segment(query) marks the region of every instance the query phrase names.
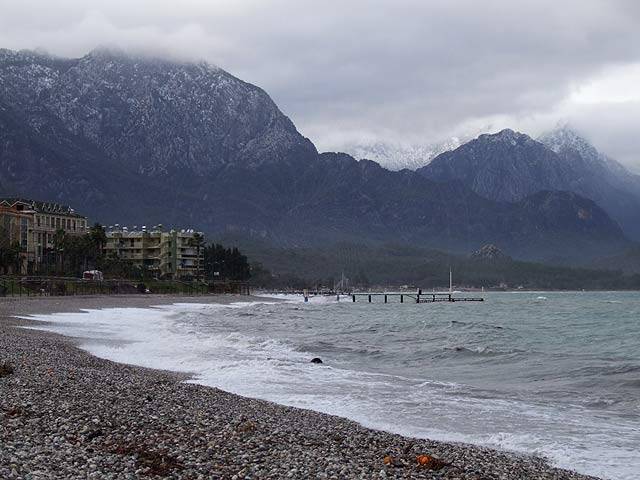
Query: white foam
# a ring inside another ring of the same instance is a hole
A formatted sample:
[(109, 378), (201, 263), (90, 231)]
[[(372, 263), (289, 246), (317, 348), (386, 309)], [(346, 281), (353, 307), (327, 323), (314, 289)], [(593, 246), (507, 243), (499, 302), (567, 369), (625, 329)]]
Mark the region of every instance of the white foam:
[[(308, 296), (308, 302), (304, 302), (304, 296), (300, 294), (280, 294), (260, 293), (259, 295), (260, 297), (277, 299), (293, 303), (313, 303), (315, 304), (332, 303), (339, 301), (337, 295), (312, 295)], [(340, 298), (341, 300), (345, 301), (349, 298), (343, 294)]]
[[(121, 308), (33, 316), (29, 317), (46, 323), (33, 327), (79, 338), (80, 346), (96, 356), (119, 362), (147, 367), (194, 373), (193, 382), (220, 388), (234, 393), (350, 418), (366, 426), (421, 438), (474, 443), (527, 453), (535, 453), (550, 458), (556, 465), (608, 478), (631, 480), (640, 466), (636, 451), (622, 440), (617, 443), (606, 434), (611, 430), (637, 427), (637, 423), (611, 425), (587, 415), (578, 407), (566, 406), (561, 409), (535, 403), (499, 398), (478, 398), (464, 385), (432, 381), (428, 379), (359, 371), (346, 367), (309, 364), (312, 354), (301, 352), (287, 340), (243, 333), (242, 315), (251, 313), (272, 306), (280, 302), (258, 301), (225, 305), (184, 303), (147, 309)], [(281, 301), (301, 303), (301, 297), (289, 298), (276, 297)], [(633, 438), (633, 433), (619, 438)]]

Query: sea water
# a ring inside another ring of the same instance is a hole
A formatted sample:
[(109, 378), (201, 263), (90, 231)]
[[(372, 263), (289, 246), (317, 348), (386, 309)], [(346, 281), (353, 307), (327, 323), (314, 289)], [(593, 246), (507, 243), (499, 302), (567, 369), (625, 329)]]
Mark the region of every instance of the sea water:
[[(446, 303), (436, 304), (351, 302), (350, 297), (313, 298), (306, 304), (298, 296), (230, 304), (178, 304), (147, 309), (112, 309), (34, 316), (47, 323), (38, 328), (80, 338), (81, 347), (97, 356), (124, 363), (193, 373), (195, 382), (240, 394), (350, 418), (366, 426), (416, 437), (465, 442), (544, 456), (554, 465), (611, 479), (637, 479), (640, 475), (640, 293), (540, 293), (486, 293), (484, 303)], [(321, 357), (323, 365), (309, 363), (312, 357)]]

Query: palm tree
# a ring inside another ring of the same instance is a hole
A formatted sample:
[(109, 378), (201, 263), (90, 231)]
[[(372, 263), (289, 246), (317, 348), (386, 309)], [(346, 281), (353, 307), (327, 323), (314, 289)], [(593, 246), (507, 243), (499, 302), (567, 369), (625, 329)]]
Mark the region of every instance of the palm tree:
[(88, 236), (87, 249), (90, 253), (90, 256), (93, 260), (93, 269), (103, 270), (106, 266), (107, 262), (105, 258), (104, 251), (107, 241), (107, 237), (105, 229), (101, 224), (95, 223), (91, 228)]
[(56, 257), (56, 267), (59, 263), (59, 272), (62, 272), (64, 268), (64, 261), (63, 256), (65, 241), (65, 233), (63, 229), (57, 229), (53, 237), (54, 250)]
[(104, 247), (107, 241), (107, 238), (105, 229), (100, 223), (95, 223), (90, 229), (89, 236), (96, 249), (96, 260), (102, 257)]

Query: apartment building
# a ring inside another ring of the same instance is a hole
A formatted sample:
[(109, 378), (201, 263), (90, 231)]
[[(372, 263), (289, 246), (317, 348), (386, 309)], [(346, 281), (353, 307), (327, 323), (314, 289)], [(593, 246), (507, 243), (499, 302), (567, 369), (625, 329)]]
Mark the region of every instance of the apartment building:
[(3, 199), (0, 202), (0, 247), (6, 248), (17, 243), (26, 252), (32, 244), (33, 237), (28, 234), (33, 227), (33, 220), (35, 212), (30, 205), (20, 202), (13, 202)]
[(204, 234), (191, 230), (171, 230), (167, 232), (157, 227), (147, 231), (146, 226), (141, 229), (116, 226), (106, 232), (107, 239), (104, 250), (106, 258), (117, 258), (129, 261), (135, 265), (146, 269), (159, 278), (181, 279), (186, 278), (198, 278), (202, 276), (202, 270), (204, 254)]
[(20, 198), (0, 198), (0, 240), (8, 246), (17, 243), (21, 246), (23, 261), (22, 274), (33, 273), (40, 271), (40, 266), (54, 246), (54, 236), (58, 230), (62, 230), (67, 235), (82, 235), (88, 231), (88, 221), (86, 217), (75, 212), (71, 207), (55, 203), (38, 201)]

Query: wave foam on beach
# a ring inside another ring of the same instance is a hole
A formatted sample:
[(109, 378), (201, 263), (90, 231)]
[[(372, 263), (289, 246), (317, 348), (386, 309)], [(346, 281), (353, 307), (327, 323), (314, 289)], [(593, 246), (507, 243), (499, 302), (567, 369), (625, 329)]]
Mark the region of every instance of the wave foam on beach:
[[(631, 480), (640, 469), (640, 460), (632, 445), (638, 423), (631, 420), (604, 418), (576, 404), (551, 404), (516, 393), (506, 396), (490, 389), (481, 390), (459, 382), (448, 382), (369, 370), (337, 358), (333, 362), (320, 347), (316, 352), (305, 336), (277, 336), (276, 328), (307, 330), (313, 335), (314, 326), (307, 321), (310, 314), (321, 322), (323, 304), (329, 300), (315, 299), (301, 311), (299, 298), (279, 298), (290, 302), (259, 301), (230, 304), (178, 304), (148, 308), (114, 308), (28, 317), (43, 322), (35, 328), (77, 338), (81, 347), (96, 356), (118, 362), (152, 368), (192, 373), (194, 382), (242, 395), (350, 418), (368, 427), (420, 438), (472, 443), (543, 456), (558, 466), (613, 479)], [(312, 356), (325, 356), (325, 365), (315, 365), (308, 362)]]

